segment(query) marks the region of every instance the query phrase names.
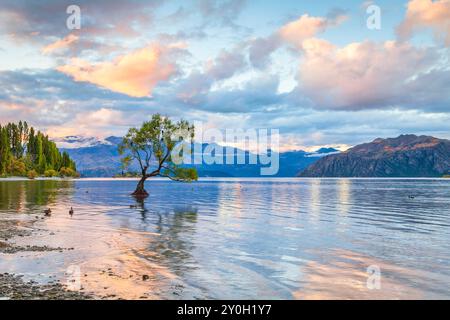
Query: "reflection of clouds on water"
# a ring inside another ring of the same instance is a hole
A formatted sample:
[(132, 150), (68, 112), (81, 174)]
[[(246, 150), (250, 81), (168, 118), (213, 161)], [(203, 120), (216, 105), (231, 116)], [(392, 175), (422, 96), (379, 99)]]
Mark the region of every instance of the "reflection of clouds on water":
[(350, 179), (339, 179), (338, 182), (338, 186), (337, 190), (338, 194), (338, 215), (346, 217), (351, 207), (351, 183), (352, 183)]
[[(420, 290), (414, 287), (414, 283), (406, 284), (404, 278), (415, 279), (420, 276), (417, 271), (393, 265), (379, 259), (375, 259), (352, 251), (341, 249), (336, 250), (330, 250), (323, 258), (326, 260), (322, 262), (316, 261), (309, 261), (303, 268), (304, 277), (301, 281), (301, 288), (292, 294), (294, 299), (371, 299), (420, 299), (424, 298)], [(367, 267), (375, 265), (381, 269), (381, 289), (368, 289), (367, 284), (367, 280), (370, 274), (367, 272)]]
[[(216, 227), (219, 234), (227, 234), (227, 236), (233, 236), (226, 230), (232, 229), (238, 231), (242, 229), (242, 218), (246, 216), (250, 207), (258, 201), (257, 197), (251, 199), (245, 198), (246, 191), (244, 186), (241, 183), (238, 182), (234, 183), (218, 183), (217, 204), (217, 223)], [(235, 232), (235, 236), (239, 236), (239, 232)]]
[[(163, 212), (151, 212), (154, 215), (152, 223), (158, 236), (152, 242), (148, 243), (146, 252), (142, 252), (145, 256), (147, 252), (151, 252), (156, 255), (157, 260), (162, 264), (168, 264), (174, 273), (181, 275), (189, 271), (189, 264), (192, 258), (191, 253), (195, 246), (194, 240), (196, 231), (197, 211), (195, 208), (189, 208), (186, 212), (179, 207), (174, 210)], [(149, 258), (152, 259), (151, 255)]]
[[(177, 278), (168, 268), (156, 263), (158, 259), (157, 254), (147, 249), (154, 243), (159, 241), (159, 234), (131, 228), (132, 223), (126, 218), (116, 217), (107, 215), (113, 210), (120, 209), (105, 205), (97, 205), (77, 203), (75, 207), (75, 214), (71, 218), (64, 209), (68, 206), (54, 206), (54, 214), (51, 219), (45, 220), (46, 228), (52, 231), (55, 235), (42, 239), (52, 244), (67, 248), (74, 247), (74, 251), (67, 251), (58, 257), (61, 261), (57, 262), (57, 266), (63, 269), (70, 265), (76, 265), (80, 266), (82, 273), (81, 283), (87, 292), (92, 292), (102, 295), (113, 295), (131, 299), (135, 299), (143, 297), (152, 298), (157, 298), (159, 293), (163, 290), (168, 290), (171, 281)], [(139, 254), (141, 252), (148, 253), (145, 258)], [(148, 279), (144, 282), (142, 279), (143, 275), (147, 275)], [(149, 259), (149, 255), (153, 255), (155, 260)]]
[[(129, 194), (135, 187), (135, 181), (110, 180), (23, 182), (0, 185), (0, 218), (13, 217), (19, 221), (34, 220), (36, 216), (43, 217), (43, 208), (52, 207), (53, 215), (35, 223), (36, 236), (17, 239), (20, 244), (46, 245), (75, 248), (65, 252), (23, 253), (0, 258), (0, 269), (26, 274), (35, 279), (52, 275), (63, 277), (68, 265), (80, 265), (84, 290), (128, 298), (293, 298), (341, 298), (449, 297), (449, 267), (449, 186), (448, 181), (395, 181), (336, 179), (226, 179), (218, 181), (201, 181), (191, 184), (154, 181), (149, 182), (150, 198), (136, 202)], [(370, 264), (380, 265), (382, 275), (382, 291), (370, 293), (365, 286), (367, 268)], [(68, 213), (71, 206), (76, 210), (72, 218)], [(417, 195), (414, 200), (407, 198), (412, 193)]]
[(312, 179), (310, 182), (310, 199), (309, 206), (310, 210), (309, 215), (309, 219), (312, 224), (316, 224), (318, 223), (320, 219), (321, 209), (320, 207), (321, 203), (321, 180), (317, 179)]
[(347, 231), (348, 225), (348, 213), (350, 212), (352, 204), (352, 198), (351, 200), (352, 194), (352, 180), (348, 179), (339, 179), (337, 183), (337, 189), (336, 191), (338, 195), (337, 204), (337, 217), (336, 215), (337, 223), (337, 231), (343, 233)]

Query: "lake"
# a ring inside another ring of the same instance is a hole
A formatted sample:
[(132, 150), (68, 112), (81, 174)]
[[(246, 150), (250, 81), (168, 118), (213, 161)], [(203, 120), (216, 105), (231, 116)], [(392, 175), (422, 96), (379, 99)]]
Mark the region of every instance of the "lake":
[[(450, 179), (287, 179), (212, 179), (186, 184), (160, 180), (148, 181), (146, 186), (150, 196), (141, 203), (128, 195), (134, 190), (136, 180), (84, 179), (72, 181), (0, 181), (0, 219), (13, 219), (24, 223), (24, 228), (33, 229), (33, 236), (13, 239), (19, 245), (45, 245), (73, 250), (0, 254), (0, 273), (9, 272), (43, 283), (57, 279), (64, 281), (75, 273), (80, 279), (83, 290), (105, 296), (135, 299), (352, 299), (450, 299)], [(44, 208), (52, 208), (52, 216), (43, 219)], [(75, 212), (72, 218), (68, 213), (71, 206)]]

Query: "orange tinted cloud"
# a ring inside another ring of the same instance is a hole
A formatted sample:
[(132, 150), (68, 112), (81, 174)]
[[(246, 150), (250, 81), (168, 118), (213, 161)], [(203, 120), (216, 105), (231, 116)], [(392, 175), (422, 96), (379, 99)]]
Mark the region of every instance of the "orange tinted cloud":
[(310, 38), (324, 31), (331, 26), (339, 25), (348, 18), (344, 15), (339, 15), (333, 18), (315, 17), (304, 14), (300, 18), (285, 25), (279, 30), (279, 34), (283, 40), (284, 40), (301, 49), (302, 44), (305, 39)]
[(307, 14), (304, 14), (298, 19), (287, 24), (281, 28), (279, 32), (282, 38), (287, 41), (293, 44), (300, 46), (303, 41), (304, 40), (326, 30), (327, 22), (326, 18), (318, 17), (312, 17)]
[(68, 47), (73, 43), (79, 39), (79, 37), (73, 34), (69, 34), (69, 35), (48, 45), (42, 49), (43, 54), (48, 54), (54, 52), (52, 51), (63, 49)]
[(414, 31), (424, 28), (430, 28), (433, 30), (437, 37), (443, 39), (446, 45), (450, 45), (450, 0), (440, 0), (436, 1), (428, 0), (411, 0), (407, 6), (407, 11), (405, 19), (399, 27), (398, 30), (399, 36), (404, 39), (411, 37)]
[(155, 86), (161, 81), (168, 80), (176, 71), (176, 65), (168, 61), (168, 56), (174, 47), (164, 47), (156, 45), (150, 45), (146, 47), (118, 57), (112, 61), (104, 62), (93, 64), (81, 59), (72, 59), (70, 64), (58, 67), (57, 70), (73, 77), (75, 81), (80, 81), (89, 82), (116, 92), (122, 93), (134, 97), (143, 97), (150, 96)]

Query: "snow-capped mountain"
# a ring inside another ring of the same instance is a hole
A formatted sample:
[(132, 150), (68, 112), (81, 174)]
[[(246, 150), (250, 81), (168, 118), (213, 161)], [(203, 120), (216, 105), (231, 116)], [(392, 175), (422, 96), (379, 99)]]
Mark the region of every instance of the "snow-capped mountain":
[(100, 145), (113, 145), (113, 143), (108, 139), (116, 137), (110, 137), (105, 139), (101, 139), (96, 137), (71, 136), (70, 136), (54, 138), (52, 140), (57, 144), (58, 148), (69, 149), (85, 148), (92, 147)]
[(335, 154), (339, 154), (340, 152), (340, 151), (334, 148), (321, 148), (313, 152), (311, 152), (304, 156), (309, 157), (315, 157), (319, 158), (330, 155)]

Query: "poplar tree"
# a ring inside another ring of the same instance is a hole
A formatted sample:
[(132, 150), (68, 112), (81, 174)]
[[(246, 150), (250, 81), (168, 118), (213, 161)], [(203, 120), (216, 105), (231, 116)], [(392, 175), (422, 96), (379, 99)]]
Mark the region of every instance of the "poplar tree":
[(9, 123), (4, 126), (0, 126), (0, 175), (27, 175), (27, 172), (36, 172), (41, 175), (45, 175), (47, 171), (53, 171), (58, 173), (62, 176), (77, 176), (76, 167), (75, 163), (65, 151), (62, 155), (54, 143), (50, 140), (48, 136), (28, 126), (27, 122), (20, 121), (18, 124), (13, 123)]

